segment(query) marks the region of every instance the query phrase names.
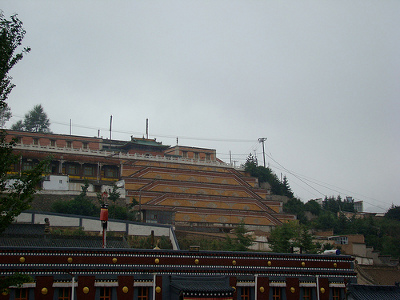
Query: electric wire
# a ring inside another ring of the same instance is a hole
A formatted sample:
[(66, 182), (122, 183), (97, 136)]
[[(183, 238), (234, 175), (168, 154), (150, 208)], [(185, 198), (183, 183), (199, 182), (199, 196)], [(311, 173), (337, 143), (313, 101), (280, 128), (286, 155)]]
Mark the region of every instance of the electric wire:
[[(379, 202), (378, 200), (371, 197), (370, 197), (348, 190), (320, 181), (321, 182), (325, 184), (318, 183), (316, 179), (312, 179), (312, 180), (308, 177), (294, 172), (289, 170), (283, 166), (272, 157), (272, 155), (265, 155), (268, 157), (281, 167), (280, 171), (281, 170), (285, 171), (292, 175), (296, 178), (322, 195), (326, 197), (327, 197), (327, 195), (321, 192), (306, 182), (307, 181), (311, 182), (311, 183), (327, 189), (335, 192), (339, 194), (340, 195), (345, 194), (341, 191), (345, 191), (351, 193), (352, 197), (356, 200), (362, 201), (370, 205), (380, 209), (385, 210), (386, 209), (382, 207), (369, 201), (365, 200), (365, 198), (368, 198)], [(353, 195), (359, 195), (364, 198), (356, 197)], [(325, 185), (329, 185), (335, 188), (332, 188)]]
[[(153, 137), (172, 138), (177, 138), (187, 140), (209, 141), (222, 142), (246, 143), (253, 143), (255, 139), (231, 139), (217, 138), (195, 137), (184, 136), (174, 135), (169, 135), (153, 133), (149, 136)], [(73, 127), (105, 131), (109, 131), (109, 128), (101, 127), (96, 127), (85, 125), (73, 123)], [(115, 133), (134, 135), (134, 134), (141, 135), (144, 133), (142, 132), (128, 131), (117, 129), (113, 129), (112, 132)], [(50, 123), (54, 124), (66, 126), (71, 126), (71, 124), (69, 123), (57, 121), (50, 119)], [(23, 119), (24, 117), (20, 115), (12, 115), (16, 117)]]
[[(275, 165), (270, 164), (274, 169), (288, 173), (312, 190), (306, 189), (297, 183), (292, 182), (309, 193), (315, 195), (320, 195), (324, 197), (328, 196), (312, 185), (318, 186), (337, 193), (340, 195), (345, 194), (341, 191), (345, 191), (354, 195), (359, 195), (364, 198), (353, 197), (357, 200), (361, 200), (372, 206), (382, 209), (385, 209), (364, 199), (367, 198), (379, 202), (379, 200), (332, 185), (300, 174), (290, 170), (285, 167), (273, 158), (271, 153), (269, 150), (269, 154), (265, 153), (267, 157), (277, 164)], [(149, 135), (153, 137), (170, 138), (179, 138), (179, 140), (211, 141), (216, 142), (250, 143), (253, 143), (248, 149), (248, 153), (224, 153), (218, 152), (217, 154), (224, 160), (234, 158), (234, 162), (245, 162), (249, 154), (254, 154), (256, 159), (258, 155), (263, 155), (263, 153), (257, 153), (260, 146), (258, 139), (232, 139), (216, 138), (194, 137), (174, 135), (153, 134)], [(73, 123), (73, 127), (95, 130), (109, 131), (109, 128), (101, 127), (97, 127)], [(111, 132), (116, 133), (132, 135), (142, 135), (143, 132), (128, 131), (115, 129)], [(70, 127), (72, 124), (49, 119), (51, 123)], [(22, 115), (13, 115), (13, 117), (24, 118)]]

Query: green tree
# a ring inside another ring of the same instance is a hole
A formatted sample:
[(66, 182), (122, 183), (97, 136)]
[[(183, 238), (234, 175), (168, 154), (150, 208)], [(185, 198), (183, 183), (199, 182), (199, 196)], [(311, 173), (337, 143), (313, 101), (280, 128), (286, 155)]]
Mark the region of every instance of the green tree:
[[(114, 183), (112, 191), (111, 190), (108, 194), (107, 200), (108, 198), (108, 202), (112, 202), (112, 204), (108, 206), (108, 209), (110, 218), (116, 218), (116, 214), (117, 210), (120, 215), (123, 214), (123, 210), (122, 207), (118, 207), (117, 204), (118, 199), (120, 198), (120, 193), (118, 192), (118, 188)], [(106, 204), (108, 203), (103, 203), (102, 194), (98, 192), (97, 197), (101, 205)]]
[(349, 201), (345, 200), (346, 201), (342, 201), (340, 195), (339, 195), (337, 199), (340, 205), (341, 211), (350, 212), (355, 212), (354, 206), (354, 202), (353, 200)]
[(12, 82), (12, 78), (9, 74), (9, 71), (22, 59), (24, 55), (30, 51), (29, 47), (24, 48), (18, 53), (16, 53), (17, 49), (21, 46), (26, 30), (21, 26), (23, 25), (16, 15), (11, 16), (10, 20), (4, 17), (4, 13), (0, 11), (0, 107), (7, 107), (6, 101), (10, 93), (15, 86)]
[(23, 283), (32, 282), (34, 281), (32, 277), (28, 275), (24, 274), (16, 273), (11, 276), (9, 276), (5, 277), (0, 280), (0, 292), (4, 292), (8, 295), (8, 289), (10, 286), (14, 286), (21, 287)]
[(313, 242), (313, 236), (305, 226), (300, 226), (298, 238), (297, 242), (297, 246), (300, 248), (300, 252), (303, 253), (317, 253), (320, 249), (321, 245)]
[(271, 248), (272, 251), (278, 253), (290, 253), (292, 252), (293, 240), (292, 240), (294, 236), (296, 231), (295, 230), (297, 224), (294, 222), (288, 222), (290, 223), (285, 223), (279, 226), (276, 226), (271, 232), (269, 239), (269, 244)]
[(385, 217), (386, 218), (387, 218), (395, 220), (400, 221), (400, 206), (393, 206), (386, 212)]
[(223, 248), (225, 249), (223, 250), (234, 251), (248, 251), (250, 246), (254, 243), (254, 240), (252, 236), (247, 234), (247, 230), (246, 230), (244, 222), (243, 221), (235, 227), (233, 231), (235, 235), (234, 239), (228, 236), (227, 235)]
[(305, 205), (304, 207), (305, 211), (309, 211), (310, 212), (314, 215), (318, 216), (319, 215), (321, 211), (321, 207), (318, 203), (317, 201), (313, 200), (309, 200)]
[(352, 212), (356, 211), (354, 209), (354, 202), (342, 201), (342, 200), (339, 194), (336, 199), (332, 196), (328, 197), (325, 197), (322, 207), (325, 211), (326, 210), (330, 211), (336, 214), (340, 211)]
[(118, 200), (119, 198), (120, 200), (120, 192), (118, 192), (118, 188), (114, 183), (112, 191), (111, 190), (108, 196), (108, 200), (112, 201), (114, 205), (115, 205)]
[(22, 130), (32, 132), (38, 132), (47, 133), (51, 132), (49, 126), (50, 128), (50, 121), (47, 116), (41, 104), (37, 105), (35, 105), (32, 110), (30, 110), (26, 115), (25, 113), (24, 121), (19, 121), (12, 126), (11, 128), (14, 130)]
[(72, 200), (68, 201), (58, 201), (53, 204), (52, 208), (54, 212), (68, 214), (72, 214), (88, 216), (99, 216), (100, 212), (100, 208), (95, 205), (87, 195), (89, 184), (87, 180), (84, 185), (81, 187), (82, 189), (81, 193)]
[(248, 251), (250, 246), (254, 243), (252, 236), (247, 234), (247, 230), (246, 230), (244, 222), (242, 221), (239, 225), (234, 228), (234, 233), (236, 236), (236, 250), (239, 251)]
[(251, 171), (251, 169), (253, 169), (257, 167), (258, 165), (257, 159), (250, 153), (246, 160), (245, 166), (247, 170), (247, 171)]
[(340, 205), (340, 203), (332, 196), (330, 197), (325, 197), (325, 199), (323, 201), (322, 207), (323, 209), (331, 212), (335, 214), (341, 210)]
[[(0, 132), (0, 232), (4, 231), (11, 222), (24, 210), (28, 209), (44, 172), (46, 167), (47, 161), (43, 161), (31, 170), (14, 175), (10, 175), (9, 172), (15, 164), (19, 163), (19, 157), (12, 152), (15, 145), (15, 141), (7, 141), (6, 135), (6, 131), (2, 130)], [(16, 63), (22, 59), (24, 54), (29, 52), (30, 48), (25, 48), (19, 53), (15, 54), (17, 48), (21, 45), (25, 32), (22, 26), (22, 22), (18, 19), (16, 15), (11, 16), (11, 20), (7, 20), (0, 11), (0, 107), (6, 111), (7, 106), (6, 99), (15, 85), (11, 82), (12, 78), (8, 74), (11, 69)]]
[(347, 218), (345, 214), (342, 212), (340, 212), (337, 217), (336, 227), (333, 230), (339, 234), (350, 234), (352, 233), (351, 226), (351, 220)]
[(31, 170), (22, 172), (21, 174), (16, 174), (10, 175), (9, 172), (14, 164), (19, 163), (19, 156), (13, 154), (13, 148), (15, 144), (15, 141), (7, 142), (5, 131), (0, 131), (0, 232), (4, 231), (13, 220), (17, 216), (23, 211), (29, 208), (40, 182), (47, 166), (48, 161), (42, 161)]
[(115, 219), (121, 220), (136, 221), (136, 214), (129, 209), (129, 207), (116, 205), (115, 206), (111, 206), (109, 209), (110, 216)]
[(247, 158), (245, 165), (245, 171), (254, 177), (257, 177), (259, 183), (268, 182), (271, 187), (271, 192), (276, 195), (283, 195), (289, 198), (293, 198), (293, 194), (289, 185), (287, 178), (282, 183), (278, 178), (274, 172), (268, 167), (258, 166), (256, 158), (250, 154)]
[[(118, 191), (118, 187), (114, 184), (112, 189), (109, 193), (107, 198), (109, 204), (111, 201), (111, 203), (108, 207), (109, 217), (113, 219), (136, 221), (136, 217), (134, 212), (130, 211), (132, 207), (138, 203), (136, 201), (133, 197), (131, 204), (127, 205), (121, 205), (116, 202), (120, 199), (120, 192)], [(105, 203), (101, 193), (97, 193), (97, 199), (100, 205), (106, 204), (108, 203)]]
[(300, 200), (296, 198), (290, 198), (285, 204), (284, 202), (283, 208), (284, 212), (295, 214), (300, 222), (304, 224), (308, 221), (307, 220), (305, 216), (305, 204)]
[(21, 131), (25, 130), (25, 128), (22, 120), (19, 120), (11, 126), (11, 130)]
[(336, 227), (337, 219), (336, 215), (333, 213), (329, 211), (323, 210), (320, 214), (317, 219), (313, 221), (313, 228), (321, 230), (332, 230)]
[[(0, 132), (0, 232), (4, 231), (14, 219), (17, 216), (24, 210), (28, 209), (34, 194), (46, 167), (48, 161), (44, 161), (35, 166), (32, 170), (16, 175), (10, 176), (9, 173), (13, 165), (19, 161), (19, 157), (12, 152), (15, 145), (15, 141), (8, 141), (6, 137), (6, 132), (2, 129)], [(11, 16), (10, 20), (6, 19), (0, 10), (0, 109), (6, 113), (4, 120), (7, 119), (7, 99), (12, 90), (15, 86), (12, 82), (12, 78), (8, 72), (22, 59), (24, 55), (30, 51), (30, 48), (24, 48), (18, 53), (16, 53), (18, 48), (21, 44), (26, 32), (22, 26), (22, 22), (18, 19), (16, 15)], [(2, 291), (10, 286), (19, 285), (32, 279), (28, 276), (17, 273), (0, 279), (0, 288)]]
[(278, 226), (273, 229), (269, 238), (269, 243), (271, 248), (273, 252), (282, 253), (292, 253), (294, 248), (299, 248), (301, 253), (316, 253), (320, 250), (318, 245), (312, 241), (313, 237), (305, 226), (293, 221)]
[(7, 105), (5, 106), (0, 107), (0, 128), (3, 129), (5, 125), (5, 124), (12, 116), (11, 110), (9, 106)]
[(289, 184), (288, 180), (286, 176), (283, 177), (282, 187), (283, 191), (283, 195), (287, 196), (289, 198), (294, 198), (294, 195)]

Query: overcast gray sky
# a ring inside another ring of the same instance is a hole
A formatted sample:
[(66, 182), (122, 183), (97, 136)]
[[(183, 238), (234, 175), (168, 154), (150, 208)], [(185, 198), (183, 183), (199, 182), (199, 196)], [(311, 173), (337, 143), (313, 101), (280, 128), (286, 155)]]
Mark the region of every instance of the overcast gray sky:
[(304, 201), (331, 195), (351, 196), (363, 202), (367, 211), (386, 211), (391, 204), (400, 205), (400, 133), (400, 33), (400, 1), (370, 0), (350, 1), (270, 1), (266, 0), (152, 1), (39, 1), (1, 1), (1, 7), (6, 17), (17, 12), (27, 32), (23, 44), (33, 49), (11, 72), (16, 86), (8, 100), (14, 116), (8, 126), (20, 119), (35, 105), (41, 103), (52, 122), (51, 129), (54, 133), (69, 134), (72, 119), (72, 135), (97, 136), (99, 128), (103, 137), (109, 137), (109, 120), (113, 114), (113, 138), (127, 140), (132, 135), (142, 137), (145, 133), (145, 122), (148, 117), (150, 137), (169, 145), (175, 145), (177, 136), (181, 145), (214, 148), (222, 160), (229, 162), (231, 156), (237, 165), (244, 162), (249, 153), (255, 153), (262, 165), (262, 147), (257, 139), (265, 136), (266, 161), (279, 177), (286, 175), (295, 194)]

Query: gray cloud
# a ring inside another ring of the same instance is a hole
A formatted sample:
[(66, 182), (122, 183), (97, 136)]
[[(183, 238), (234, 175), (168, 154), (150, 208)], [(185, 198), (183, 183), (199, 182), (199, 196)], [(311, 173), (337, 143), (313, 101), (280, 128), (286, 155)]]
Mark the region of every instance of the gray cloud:
[[(12, 75), (17, 86), (10, 97), (9, 102), (16, 120), (36, 104), (42, 103), (53, 123), (53, 132), (69, 134), (69, 119), (74, 123), (73, 134), (96, 135), (99, 127), (103, 136), (108, 136), (109, 115), (113, 115), (115, 133), (112, 137), (124, 139), (145, 133), (145, 118), (150, 118), (150, 134), (166, 144), (175, 144), (178, 135), (181, 144), (215, 148), (222, 159), (229, 161), (229, 150), (238, 164), (244, 162), (248, 153), (255, 151), (262, 162), (261, 148), (256, 138), (267, 137), (267, 160), (278, 175), (287, 175), (293, 190), (304, 201), (325, 195), (349, 195), (364, 201), (375, 210), (388, 208), (391, 203), (400, 205), (397, 184), (399, 180), (399, 103), (400, 43), (398, 37), (400, 3), (396, 1), (184, 1), (56, 1), (3, 1), (4, 15), (18, 14), (28, 32), (24, 41), (33, 51), (13, 70)], [(92, 129), (77, 127), (77, 123)], [(227, 142), (233, 139), (243, 142)]]

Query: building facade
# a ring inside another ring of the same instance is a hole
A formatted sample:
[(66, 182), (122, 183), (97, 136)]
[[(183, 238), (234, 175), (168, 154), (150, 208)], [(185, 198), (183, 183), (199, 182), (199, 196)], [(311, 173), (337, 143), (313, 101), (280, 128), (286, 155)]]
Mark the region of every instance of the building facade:
[(228, 231), (243, 222), (251, 229), (267, 231), (283, 222), (295, 219), (295, 216), (282, 213), (283, 201), (273, 200), (269, 189), (259, 187), (256, 178), (251, 177), (242, 170), (217, 159), (215, 150), (201, 148), (178, 146), (171, 147), (151, 139), (132, 137), (130, 141), (111, 140), (93, 137), (86, 137), (17, 131), (8, 131), (8, 139), (15, 138), (16, 144), (13, 151), (21, 157), (11, 172), (20, 173), (30, 169), (41, 160), (49, 157), (51, 161), (48, 172), (42, 185), (42, 193), (63, 192), (79, 192), (82, 185), (86, 180), (90, 183), (89, 192), (97, 193), (107, 191), (116, 183), (128, 203), (135, 200), (140, 204), (136, 206), (142, 222), (168, 224), (186, 229), (199, 228), (224, 231)]
[(67, 248), (49, 248), (45, 249), (27, 248), (0, 247), (0, 268), (2, 276), (8, 276), (17, 272), (30, 275), (34, 281), (19, 287), (11, 287), (0, 294), (0, 299), (70, 299), (73, 293), (75, 299), (94, 299), (111, 300), (115, 299), (162, 300), (217, 300), (290, 299), (317, 299), (324, 300), (344, 298), (346, 285), (350, 283), (356, 283), (356, 275), (352, 258), (348, 256), (339, 256), (242, 252), (221, 252), (157, 250), (111, 249)]

